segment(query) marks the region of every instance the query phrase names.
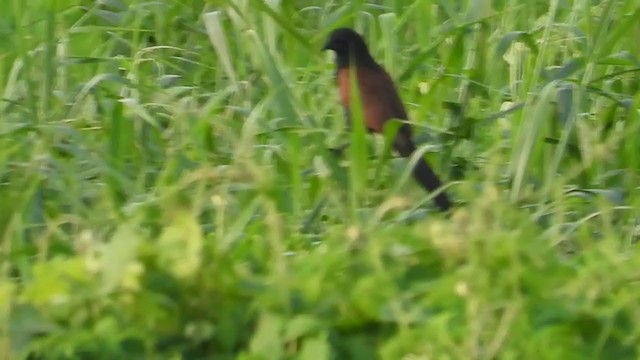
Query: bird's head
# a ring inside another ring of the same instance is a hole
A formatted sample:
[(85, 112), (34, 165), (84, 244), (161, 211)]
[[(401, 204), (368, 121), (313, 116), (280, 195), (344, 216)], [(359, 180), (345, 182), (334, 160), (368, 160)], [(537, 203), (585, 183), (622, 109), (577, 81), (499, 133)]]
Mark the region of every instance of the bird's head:
[(332, 31), (322, 49), (325, 50), (332, 50), (339, 56), (347, 57), (351, 54), (357, 58), (360, 56), (369, 56), (369, 52), (364, 38), (354, 30), (349, 28), (339, 28)]

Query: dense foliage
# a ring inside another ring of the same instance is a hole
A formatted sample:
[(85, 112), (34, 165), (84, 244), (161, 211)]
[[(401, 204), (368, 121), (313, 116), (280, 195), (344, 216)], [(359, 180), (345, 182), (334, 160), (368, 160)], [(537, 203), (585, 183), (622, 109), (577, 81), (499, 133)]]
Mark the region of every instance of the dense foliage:
[[(640, 4), (634, 0), (512, 0), (266, 1), (5, 0), (0, 21), (0, 359), (637, 359), (640, 355), (640, 253), (637, 248), (640, 156), (639, 88), (640, 82)], [(375, 56), (396, 79), (413, 123), (420, 150), (447, 181), (459, 207), (448, 218), (435, 211), (428, 195), (411, 180), (407, 161), (386, 155), (387, 138), (346, 131), (335, 88), (332, 56), (319, 50), (329, 31), (337, 26), (351, 26), (365, 34)], [(345, 143), (356, 144), (339, 157), (327, 150)]]

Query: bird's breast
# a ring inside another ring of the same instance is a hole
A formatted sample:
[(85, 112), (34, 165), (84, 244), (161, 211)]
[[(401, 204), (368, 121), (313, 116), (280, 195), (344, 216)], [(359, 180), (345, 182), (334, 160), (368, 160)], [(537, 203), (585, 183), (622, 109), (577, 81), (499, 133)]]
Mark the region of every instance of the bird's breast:
[[(391, 104), (390, 102), (397, 98), (396, 90), (393, 84), (385, 73), (379, 73), (366, 69), (357, 69), (356, 73), (359, 93), (363, 111), (364, 118), (367, 128), (375, 132), (381, 132), (386, 121), (392, 118), (402, 118), (407, 116), (403, 111), (396, 111), (398, 105), (401, 109), (403, 104)], [(337, 79), (339, 90), (340, 100), (343, 106), (349, 110), (351, 106), (350, 68), (339, 69)]]

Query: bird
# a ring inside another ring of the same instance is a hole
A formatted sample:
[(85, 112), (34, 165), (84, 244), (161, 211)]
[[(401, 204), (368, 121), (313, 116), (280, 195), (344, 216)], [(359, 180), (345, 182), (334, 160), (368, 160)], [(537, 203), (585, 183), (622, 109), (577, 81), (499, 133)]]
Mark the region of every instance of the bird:
[[(347, 123), (351, 124), (350, 97), (350, 72), (355, 69), (365, 124), (369, 132), (379, 133), (383, 132), (385, 123), (393, 118), (402, 121), (393, 142), (393, 146), (400, 156), (407, 158), (417, 149), (412, 139), (412, 130), (408, 120), (408, 116), (394, 82), (389, 74), (372, 56), (364, 38), (352, 28), (337, 28), (330, 33), (322, 49), (324, 51), (331, 51), (335, 52), (336, 74), (340, 101), (346, 113)], [(412, 170), (413, 177), (426, 191), (434, 192), (442, 187), (442, 182), (424, 158), (420, 157)], [(443, 191), (434, 196), (435, 203), (441, 211), (446, 212), (452, 207), (452, 203), (448, 195)]]

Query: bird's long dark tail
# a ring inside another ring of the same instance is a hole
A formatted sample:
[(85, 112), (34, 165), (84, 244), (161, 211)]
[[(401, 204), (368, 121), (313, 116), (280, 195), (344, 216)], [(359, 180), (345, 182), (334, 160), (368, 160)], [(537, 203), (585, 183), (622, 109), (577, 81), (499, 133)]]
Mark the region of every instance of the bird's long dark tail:
[[(417, 162), (412, 171), (412, 173), (416, 181), (424, 188), (430, 192), (433, 192), (437, 190), (442, 186), (442, 182), (435, 173), (432, 168), (425, 159), (421, 157)], [(398, 134), (394, 143), (394, 146), (401, 156), (406, 158), (410, 157), (416, 148), (409, 135)], [(451, 208), (452, 204), (447, 194), (442, 191), (435, 196), (434, 201), (439, 208), (443, 211), (447, 211)]]

